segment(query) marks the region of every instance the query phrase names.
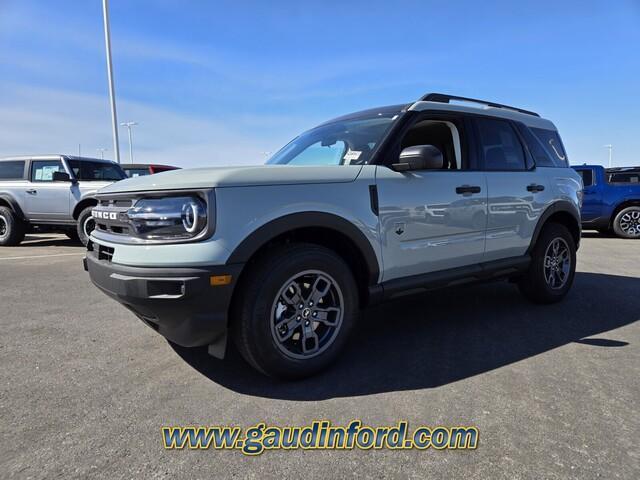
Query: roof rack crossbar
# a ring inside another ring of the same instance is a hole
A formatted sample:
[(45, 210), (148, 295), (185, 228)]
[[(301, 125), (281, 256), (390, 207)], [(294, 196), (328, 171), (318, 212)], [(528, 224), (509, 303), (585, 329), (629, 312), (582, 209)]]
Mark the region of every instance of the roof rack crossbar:
[(538, 113), (506, 105), (496, 103), (488, 101), (470, 98), (438, 93), (429, 93), (421, 97), (419, 101), (427, 101), (443, 103), (450, 103), (451, 100), (481, 104), (492, 107), (513, 110), (525, 114), (540, 117)]

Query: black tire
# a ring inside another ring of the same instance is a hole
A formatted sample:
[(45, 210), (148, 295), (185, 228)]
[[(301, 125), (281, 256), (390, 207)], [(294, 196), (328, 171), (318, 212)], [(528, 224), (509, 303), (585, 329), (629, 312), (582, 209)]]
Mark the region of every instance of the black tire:
[[(524, 296), (535, 303), (547, 304), (557, 302), (564, 298), (570, 289), (575, 275), (576, 261), (576, 248), (574, 239), (568, 229), (563, 224), (551, 223), (544, 227), (532, 251), (531, 262), (528, 272), (518, 282), (519, 289)], [(553, 247), (557, 244), (561, 250), (566, 252), (569, 263), (568, 268), (564, 268), (564, 262), (556, 261), (556, 257), (553, 252)], [(546, 266), (544, 258), (551, 255)]]
[(77, 230), (67, 230), (64, 232), (67, 237), (74, 242), (79, 243), (80, 243), (80, 238), (79, 238)]
[(89, 236), (95, 225), (95, 222), (92, 217), (92, 210), (95, 206), (89, 206), (83, 209), (78, 217), (77, 226), (76, 232), (81, 243), (85, 246), (87, 245), (89, 240)]
[(26, 224), (18, 218), (12, 210), (6, 207), (0, 207), (0, 246), (15, 246), (20, 244), (24, 238), (26, 233)]
[(622, 238), (633, 239), (640, 239), (640, 206), (636, 205), (634, 206), (630, 206), (623, 209), (615, 216), (613, 223), (613, 229), (616, 235)]
[[(241, 289), (234, 303), (231, 331), (238, 349), (248, 363), (266, 375), (283, 379), (296, 379), (310, 376), (327, 367), (340, 353), (356, 321), (359, 311), (358, 291), (352, 272), (342, 258), (329, 249), (311, 244), (290, 244), (274, 248), (264, 255), (244, 274), (244, 280), (236, 288)], [(330, 307), (333, 300), (342, 302), (341, 308), (342, 314), (336, 313), (330, 321), (337, 324), (332, 327), (323, 321), (313, 320), (312, 315), (329, 315), (314, 309)], [(312, 283), (323, 287), (329, 285), (318, 301), (314, 308), (309, 308), (313, 290), (305, 288)], [(295, 283), (299, 287), (298, 294), (303, 300), (305, 308), (301, 309), (298, 301), (284, 302), (284, 295), (291, 295), (294, 290), (285, 288)], [(288, 340), (276, 340), (279, 334), (286, 335), (290, 331)], [(278, 321), (278, 314), (284, 318), (290, 319)], [(285, 323), (291, 326), (290, 330), (284, 327)]]

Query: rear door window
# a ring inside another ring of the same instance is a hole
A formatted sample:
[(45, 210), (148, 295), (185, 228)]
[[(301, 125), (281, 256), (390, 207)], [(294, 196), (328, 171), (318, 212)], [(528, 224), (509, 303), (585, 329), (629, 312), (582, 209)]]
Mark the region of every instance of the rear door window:
[(526, 170), (526, 166), (524, 150), (516, 133), (511, 124), (506, 120), (480, 118), (476, 120), (478, 131), (481, 159), (484, 170), (491, 171), (511, 171)]
[(4, 162), (0, 162), (0, 179), (4, 180), (8, 180), (23, 179), (24, 175), (25, 161), (6, 161)]
[(593, 185), (593, 171), (590, 169), (585, 169), (583, 170), (577, 170), (577, 172), (582, 178), (584, 187), (587, 187)]

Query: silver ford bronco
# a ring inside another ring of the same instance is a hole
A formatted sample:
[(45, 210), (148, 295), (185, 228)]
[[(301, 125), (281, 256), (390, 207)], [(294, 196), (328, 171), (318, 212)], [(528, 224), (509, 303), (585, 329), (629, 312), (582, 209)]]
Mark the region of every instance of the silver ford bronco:
[(581, 178), (569, 166), (564, 147), (553, 123), (532, 112), (495, 103), (441, 94), (427, 94), (415, 103), (373, 109), (337, 118), (299, 135), (262, 166), (198, 168), (121, 181), (99, 191), (93, 214), (95, 223), (84, 264), (94, 284), (172, 342), (186, 347), (207, 345), (211, 354), (222, 359), (230, 336), (246, 360), (262, 373), (281, 378), (299, 378), (313, 374), (332, 362), (345, 345), (361, 307), (410, 293), (498, 278), (510, 279), (532, 302), (549, 303), (561, 300), (572, 286), (580, 237)]
[(40, 155), (11, 157), (0, 159), (0, 246), (14, 246), (20, 244), (27, 232), (34, 231), (49, 231), (64, 232), (72, 239), (82, 241), (86, 246), (94, 223), (91, 212), (97, 201), (94, 195), (98, 189), (127, 177), (119, 165), (111, 161), (61, 155)]

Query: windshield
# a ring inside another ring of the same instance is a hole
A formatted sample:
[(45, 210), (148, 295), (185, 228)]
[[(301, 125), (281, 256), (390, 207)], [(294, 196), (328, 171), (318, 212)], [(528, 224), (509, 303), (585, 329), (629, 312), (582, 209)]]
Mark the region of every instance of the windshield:
[(110, 163), (84, 160), (76, 160), (68, 159), (68, 165), (72, 170), (76, 179), (82, 181), (116, 181), (128, 178), (120, 166), (114, 163)]
[(361, 118), (349, 119), (319, 126), (302, 134), (288, 144), (267, 161), (267, 164), (308, 165), (322, 166), (327, 165), (359, 165), (368, 163), (374, 150), (398, 116), (397, 112), (389, 112)]

